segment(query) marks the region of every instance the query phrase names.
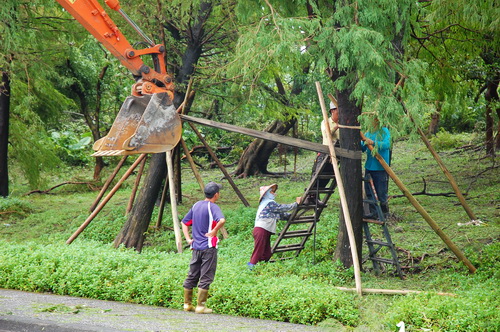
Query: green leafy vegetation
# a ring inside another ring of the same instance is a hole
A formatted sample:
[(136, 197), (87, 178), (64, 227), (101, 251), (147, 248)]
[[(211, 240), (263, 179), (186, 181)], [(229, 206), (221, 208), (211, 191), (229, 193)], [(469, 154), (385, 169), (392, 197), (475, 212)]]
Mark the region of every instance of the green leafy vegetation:
[[(353, 272), (332, 259), (337, 240), (339, 196), (335, 193), (321, 217), (315, 237), (311, 238), (299, 258), (259, 265), (251, 272), (245, 267), (253, 248), (252, 231), (259, 186), (275, 182), (279, 184), (277, 202), (289, 203), (302, 193), (309, 179), (313, 153), (299, 154), (295, 173), (282, 178), (257, 177), (234, 180), (252, 206), (245, 207), (224, 180), (220, 204), (228, 220), (226, 227), (230, 236), (220, 243), (217, 276), (211, 288), (208, 304), (218, 313), (314, 325), (335, 330), (395, 331), (398, 321), (404, 321), (408, 330), (457, 331), (495, 331), (500, 324), (499, 314), (500, 238), (498, 159), (483, 159), (484, 152), (445, 144), (447, 148), (439, 153), (457, 181), (482, 225), (458, 225), (470, 221), (454, 195), (443, 196), (415, 195), (419, 201), (477, 269), (476, 274), (469, 274), (467, 269), (453, 254), (400, 193), (394, 184), (390, 183), (390, 231), (406, 276), (405, 280), (399, 279), (389, 265), (379, 277), (375, 275), (370, 261), (363, 262), (362, 285), (366, 288), (422, 291), (418, 294), (398, 295), (369, 294), (359, 298), (355, 292), (340, 291), (337, 287), (355, 288)], [(182, 254), (176, 253), (171, 214), (167, 204), (161, 228), (154, 227), (159, 212), (155, 209), (142, 253), (123, 248), (114, 249), (112, 243), (126, 219), (125, 214), (133, 179), (129, 181), (70, 246), (64, 243), (89, 215), (88, 208), (95, 199), (96, 192), (63, 186), (51, 195), (14, 196), (0, 200), (0, 287), (161, 306), (182, 310), (182, 284), (187, 272), (191, 252), (186, 247)], [(407, 141), (395, 142), (392, 167), (412, 193), (421, 192), (425, 180), (427, 194), (447, 193), (452, 191), (441, 171), (422, 143)], [(189, 175), (190, 168), (183, 164), (183, 202), (177, 207), (181, 216), (201, 195), (198, 185)], [(91, 170), (74, 168), (60, 173), (65, 179), (54, 177), (50, 181), (62, 181), (91, 176)], [(221, 179), (219, 169), (204, 169), (201, 173), (205, 181)], [(474, 142), (473, 136), (447, 134), (447, 140)], [(83, 308), (46, 307), (39, 310), (77, 311)], [(273, 156), (273, 172), (284, 170)], [(455, 296), (438, 296), (438, 292), (451, 293)], [(289, 172), (293, 172), (293, 164), (286, 167)]]

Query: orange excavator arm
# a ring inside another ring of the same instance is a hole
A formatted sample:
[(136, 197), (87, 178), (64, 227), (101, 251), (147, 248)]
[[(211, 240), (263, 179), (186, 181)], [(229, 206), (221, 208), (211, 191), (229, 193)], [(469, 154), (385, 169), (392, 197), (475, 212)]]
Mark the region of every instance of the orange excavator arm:
[[(61, 5), (130, 71), (136, 79), (136, 83), (132, 87), (131, 94), (124, 103), (107, 136), (97, 141), (94, 145), (94, 156), (115, 155), (121, 155), (164, 152), (173, 148), (180, 141), (181, 131), (180, 119), (176, 113), (172, 103), (174, 95), (174, 86), (172, 77), (166, 72), (165, 59), (165, 46), (153, 43), (122, 10), (118, 0), (104, 0), (108, 7), (120, 13), (146, 41), (149, 47), (142, 49), (134, 49), (97, 0), (57, 0)], [(154, 68), (147, 66), (140, 57), (148, 54), (153, 57)]]
[[(122, 33), (97, 0), (57, 0), (66, 10), (127, 68), (131, 71), (133, 75), (142, 79), (141, 83), (134, 85), (132, 95), (138, 95), (165, 92), (169, 93), (170, 98), (173, 99), (173, 80), (166, 72), (165, 59), (165, 47), (162, 45), (155, 45), (146, 37), (150, 47), (138, 50), (134, 49)], [(137, 29), (137, 27), (122, 11), (118, 0), (106, 0), (105, 2), (111, 9), (119, 12), (128, 19), (131, 24)], [(142, 55), (152, 55), (155, 62), (155, 69), (146, 66), (141, 58)]]

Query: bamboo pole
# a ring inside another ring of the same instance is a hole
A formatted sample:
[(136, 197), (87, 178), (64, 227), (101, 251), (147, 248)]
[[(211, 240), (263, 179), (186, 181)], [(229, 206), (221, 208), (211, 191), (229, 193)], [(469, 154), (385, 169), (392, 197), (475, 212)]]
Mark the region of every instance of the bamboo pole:
[(74, 233), (66, 242), (69, 246), (78, 236), (90, 223), (97, 215), (112, 197), (121, 186), (123, 183), (130, 175), (133, 171), (138, 165), (146, 156), (146, 154), (141, 154), (137, 159), (130, 167), (104, 199), (96, 208), (80, 227)]
[(200, 188), (203, 192), (204, 189), (204, 183), (197, 169), (193, 159), (184, 140), (183, 141), (182, 137), (180, 141), (187, 159), (200, 187)]
[[(468, 205), (457, 184), (455, 180), (452, 175), (444, 164), (442, 160), (435, 150), (432, 146), (430, 142), (420, 128), (417, 128), (422, 140), (431, 153), (443, 172), (447, 178), (455, 193), (462, 206), (471, 220), (475, 220), (477, 219), (475, 215), (471, 209)], [(415, 121), (410, 117), (413, 122)]]
[(131, 210), (134, 202), (137, 191), (143, 172), (147, 158), (144, 158), (141, 163), (140, 166), (140, 170), (139, 168), (138, 174), (134, 183), (134, 185), (126, 210), (126, 216)]
[[(428, 293), (428, 292), (409, 290), (398, 290), (380, 289), (376, 289), (364, 288), (363, 287), (362, 292), (368, 294), (378, 294), (399, 295), (404, 295), (413, 294)], [(354, 288), (340, 287), (335, 287), (338, 289), (344, 291), (352, 291), (350, 292), (358, 291)], [(438, 292), (434, 294), (445, 296), (456, 296), (456, 294), (450, 293)]]
[[(458, 186), (454, 178), (445, 165), (440, 157), (432, 146), (430, 142), (421, 128), (417, 126), (415, 121), (408, 111), (404, 102), (400, 99), (400, 104), (402, 105), (403, 109), (417, 129), (418, 132), (422, 140), (432, 155), (447, 178), (455, 193), (459, 201), (464, 209), (471, 220), (475, 220), (477, 219), (475, 215), (467, 203)], [(400, 82), (403, 82), (403, 76), (400, 80)], [(398, 85), (400, 84), (398, 81)]]
[(190, 126), (207, 149), (207, 150), (216, 163), (223, 173), (235, 192), (246, 207), (247, 207), (251, 206), (239, 190), (229, 174), (217, 157), (206, 141), (196, 128), (192, 123), (188, 122)]
[(118, 172), (121, 168), (126, 160), (128, 156), (123, 156), (115, 168), (113, 172), (108, 178), (102, 188), (96, 199), (89, 209), (90, 212), (94, 211), (96, 207), (99, 203), (101, 199)]
[(168, 175), (170, 192), (171, 208), (172, 214), (172, 218), (176, 242), (178, 253), (182, 253), (182, 240), (178, 216), (176, 199), (175, 184), (174, 179), (172, 157), (172, 153), (169, 149), (166, 153), (166, 159), (168, 171)]
[[(165, 184), (163, 188), (161, 197), (160, 202), (159, 211), (157, 221), (155, 226), (158, 230), (161, 226), (164, 209), (166, 201), (167, 188), (169, 188), (169, 174), (168, 171), (166, 176), (165, 183)], [(188, 99), (188, 95), (191, 95), (191, 87), (193, 80), (194, 79), (191, 79), (188, 85), (184, 101), (181, 104), (177, 109), (176, 112), (181, 114), (184, 112), (184, 108), (186, 104)], [(182, 137), (181, 137), (180, 141), (183, 141)]]
[[(460, 260), (466, 265), (471, 273), (475, 273), (476, 269), (460, 250), (453, 242), (440, 228), (437, 224), (427, 212), (420, 204), (418, 201), (410, 192), (393, 171), (390, 167), (381, 156), (377, 152), (374, 155), (386, 171), (403, 193), (410, 202), (422, 216), (436, 233), (445, 243), (453, 252), (456, 256)], [(367, 145), (367, 146), (373, 154), (373, 146)], [(362, 139), (365, 140), (364, 136), (361, 132)]]
[(351, 220), (343, 183), (341, 178), (337, 159), (334, 147), (332, 141), (331, 131), (330, 131), (327, 112), (321, 87), (319, 82), (317, 80), (316, 87), (322, 111), (327, 133), (331, 160), (334, 170), (335, 177), (339, 191), (340, 198), (349, 240), (350, 244), (354, 268), (356, 288), (358, 295), (362, 296), (362, 292), (360, 270), (360, 266), (355, 238)]

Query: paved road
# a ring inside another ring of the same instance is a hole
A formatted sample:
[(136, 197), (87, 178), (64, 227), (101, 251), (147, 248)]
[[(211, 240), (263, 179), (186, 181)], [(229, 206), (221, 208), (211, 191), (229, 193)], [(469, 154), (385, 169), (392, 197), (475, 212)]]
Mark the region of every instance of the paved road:
[(215, 314), (203, 315), (160, 307), (133, 304), (37, 293), (32, 293), (13, 290), (0, 289), (0, 332), (36, 332), (40, 331), (51, 332), (75, 332), (98, 331), (114, 332), (123, 331), (318, 331), (325, 330), (309, 326)]

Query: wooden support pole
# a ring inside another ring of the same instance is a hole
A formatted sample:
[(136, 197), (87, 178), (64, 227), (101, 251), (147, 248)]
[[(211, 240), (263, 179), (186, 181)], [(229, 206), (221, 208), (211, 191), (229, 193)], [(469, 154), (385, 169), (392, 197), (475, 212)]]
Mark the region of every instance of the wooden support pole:
[[(397, 295), (418, 294), (423, 293), (427, 293), (422, 291), (406, 290), (398, 290), (380, 289), (376, 289), (364, 288), (363, 287), (362, 292), (368, 294), (380, 294)], [(357, 291), (355, 288), (339, 287), (335, 287), (338, 289), (344, 291), (348, 291), (352, 292)], [(437, 292), (435, 294), (443, 296), (456, 296), (456, 294), (450, 293)]]
[[(388, 174), (410, 202), (422, 216), (436, 233), (462, 262), (466, 265), (471, 273), (475, 273), (476, 269), (460, 250), (453, 242), (440, 228), (418, 201), (410, 192), (393, 171), (390, 167), (381, 156), (377, 152), (374, 155), (386, 171)], [(374, 147), (368, 144), (367, 146), (373, 154)], [(363, 139), (365, 139), (364, 135), (361, 133)]]
[(173, 170), (172, 153), (169, 149), (166, 153), (166, 158), (168, 173), (169, 184), (171, 205), (172, 217), (173, 224), (175, 237), (178, 253), (182, 253), (182, 240), (179, 219), (178, 221), (178, 216), (176, 198), (175, 186)]
[(475, 215), (471, 209), (468, 205), (457, 184), (455, 180), (452, 175), (444, 164), (442, 160), (435, 150), (432, 146), (430, 142), (425, 135), (423, 131), (419, 128), (417, 128), (422, 140), (431, 153), (443, 172), (447, 178), (454, 191), (462, 206), (471, 220), (475, 220), (477, 219)]
[(97, 215), (112, 197), (121, 186), (123, 183), (130, 175), (133, 171), (146, 156), (146, 154), (141, 154), (137, 159), (130, 167), (104, 199), (96, 208), (80, 227), (75, 232), (66, 242), (69, 246), (78, 236), (90, 223)]
[(246, 207), (247, 207), (251, 206), (239, 190), (229, 174), (225, 168), (219, 160), (213, 151), (207, 143), (203, 137), (192, 123), (188, 122), (190, 126), (207, 149), (207, 150), (216, 163), (223, 173), (235, 192)]
[[(400, 99), (400, 104), (401, 104), (405, 112), (409, 117), (412, 122), (417, 128), (417, 130), (422, 140), (432, 155), (447, 178), (462, 206), (468, 215), (471, 220), (477, 220), (476, 216), (468, 205), (457, 184), (454, 178), (447, 168), (442, 160), (430, 143), (425, 134), (420, 127), (417, 127), (415, 121), (408, 111), (404, 102)], [(404, 78), (401, 78), (401, 83)]]
[(354, 268), (356, 288), (358, 295), (362, 296), (362, 292), (360, 270), (360, 264), (357, 252), (357, 248), (353, 229), (348, 206), (344, 188), (340, 173), (337, 159), (334, 147), (332, 141), (331, 131), (330, 130), (328, 120), (328, 116), (321, 87), (319, 82), (316, 82), (316, 87), (322, 111), (329, 144), (328, 143), (332, 163), (339, 193), (347, 231), (350, 245)]
[(158, 230), (161, 226), (161, 224), (163, 216), (164, 209), (166, 201), (167, 189), (169, 185), (169, 174), (167, 173), (165, 181), (165, 184), (163, 188), (161, 198), (160, 200), (159, 211), (156, 225), (155, 226)]
[(185, 154), (188, 161), (195, 177), (196, 178), (202, 192), (204, 191), (204, 184), (202, 179), (197, 169), (193, 159), (185, 142), (181, 137), (180, 141)]
[(123, 165), (126, 160), (128, 156), (123, 156), (115, 168), (113, 172), (108, 178), (102, 188), (96, 199), (89, 209), (91, 213), (93, 211), (94, 211), (104, 194), (115, 177)]
[(142, 161), (140, 165), (140, 168), (137, 175), (128, 204), (126, 210), (126, 215), (130, 212), (133, 206), (133, 205), (138, 188), (143, 172), (147, 158), (147, 157), (142, 160)]

